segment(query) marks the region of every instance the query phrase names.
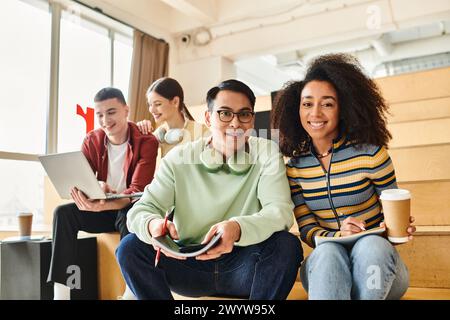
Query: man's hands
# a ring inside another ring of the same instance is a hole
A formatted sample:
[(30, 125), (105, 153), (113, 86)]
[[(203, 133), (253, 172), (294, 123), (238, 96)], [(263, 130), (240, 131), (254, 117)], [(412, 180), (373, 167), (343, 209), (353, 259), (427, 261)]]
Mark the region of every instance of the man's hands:
[[(103, 200), (96, 200), (88, 199), (84, 193), (76, 188), (73, 188), (71, 191), (72, 198), (80, 211), (86, 211), (97, 212), (110, 210), (121, 209), (127, 205), (131, 200), (128, 198), (107, 201)], [(106, 183), (102, 181), (99, 181), (100, 186), (105, 193), (118, 193), (114, 190)]]
[[(229, 253), (233, 250), (234, 244), (237, 241), (241, 238), (241, 228), (236, 221), (223, 221), (212, 226), (209, 230), (202, 242), (202, 244), (209, 242), (215, 234), (221, 231), (222, 235), (218, 245), (204, 253), (196, 257), (197, 260), (209, 260), (218, 258), (225, 253)], [(163, 235), (164, 219), (158, 219), (154, 219), (149, 223), (148, 227), (151, 237), (157, 237)], [(171, 238), (176, 240), (179, 239), (177, 230), (172, 221), (167, 221), (167, 230)], [(181, 260), (185, 260), (185, 257), (177, 257), (172, 255), (163, 249), (160, 250), (165, 256)], [(154, 243), (151, 244), (156, 251), (159, 247)]]
[(138, 127), (139, 131), (143, 134), (148, 134), (152, 132), (153, 131), (153, 127), (151, 121), (149, 120), (143, 120), (136, 123), (136, 124)]
[(117, 191), (111, 188), (106, 182), (102, 181), (98, 181), (101, 188), (105, 193), (117, 193)]
[[(148, 228), (151, 236), (154, 237), (159, 237), (168, 232), (171, 238), (176, 240), (180, 238), (179, 237), (175, 226), (173, 222), (171, 221), (167, 221), (167, 226), (166, 224), (167, 229), (165, 233), (163, 232), (164, 220), (164, 219), (157, 218), (150, 221)], [(181, 260), (185, 260), (187, 258), (183, 257), (180, 257), (174, 256), (169, 253), (161, 248), (161, 252), (166, 256)], [(159, 248), (155, 243), (152, 243), (153, 247), (154, 247), (155, 251)]]
[[(212, 226), (204, 238), (202, 244), (209, 242), (215, 234), (221, 231), (222, 232), (222, 236), (217, 246), (209, 250), (205, 253), (196, 257), (197, 260), (209, 260), (218, 258), (225, 253), (230, 253), (233, 249), (235, 241), (236, 242), (240, 239), (241, 231), (239, 224), (235, 221), (223, 221)], [(163, 235), (163, 231), (164, 219), (159, 218), (151, 220), (148, 227), (151, 237), (157, 237)], [(172, 239), (179, 239), (179, 237), (175, 226), (172, 221), (167, 221), (167, 227), (169, 234)], [(169, 257), (181, 260), (187, 259), (184, 257), (180, 257), (174, 256), (162, 249), (160, 251)], [(154, 248), (156, 251), (159, 247), (153, 243)]]
[(73, 188), (71, 191), (71, 195), (77, 206), (79, 210), (84, 211), (89, 211), (96, 212), (105, 211), (104, 206), (105, 208), (105, 200), (92, 200), (87, 198), (82, 191), (78, 190), (77, 188)]
[(225, 253), (230, 253), (233, 249), (235, 242), (239, 241), (241, 234), (241, 229), (239, 224), (235, 221), (223, 221), (212, 226), (206, 235), (201, 244), (208, 243), (217, 232), (222, 232), (222, 236), (220, 241), (219, 241), (218, 245), (209, 250), (205, 253), (196, 257), (197, 260), (208, 260), (215, 259), (219, 257)]

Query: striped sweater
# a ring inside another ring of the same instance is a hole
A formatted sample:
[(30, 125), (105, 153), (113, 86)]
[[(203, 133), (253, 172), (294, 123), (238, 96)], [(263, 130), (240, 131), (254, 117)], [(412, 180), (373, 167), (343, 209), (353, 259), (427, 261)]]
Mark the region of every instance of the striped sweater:
[(381, 190), (397, 188), (395, 173), (392, 162), (385, 148), (372, 145), (363, 145), (356, 149), (354, 144), (347, 141), (344, 136), (333, 141), (333, 151), (329, 170), (326, 172), (317, 158), (311, 151), (289, 160), (287, 166), (287, 173), (290, 185), (292, 199), (295, 205), (294, 211), (302, 240), (310, 246), (315, 248), (314, 237), (319, 236), (340, 237), (340, 226), (345, 219), (350, 216), (366, 222), (366, 229), (377, 227), (383, 219), (382, 209), (379, 200)]

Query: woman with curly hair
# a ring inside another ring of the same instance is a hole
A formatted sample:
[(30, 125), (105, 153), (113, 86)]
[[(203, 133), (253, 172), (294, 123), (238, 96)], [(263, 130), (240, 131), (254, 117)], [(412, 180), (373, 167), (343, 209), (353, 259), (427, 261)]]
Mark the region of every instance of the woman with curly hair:
[[(351, 247), (333, 242), (325, 242), (316, 247), (315, 236), (337, 237), (346, 236), (384, 225), (382, 209), (379, 198), (382, 190), (397, 188), (394, 168), (387, 151), (388, 140), (392, 137), (386, 127), (387, 105), (375, 83), (364, 74), (356, 59), (349, 55), (341, 54), (331, 54), (319, 57), (311, 63), (303, 81), (287, 83), (276, 97), (271, 126), (280, 131), (280, 148), (284, 155), (290, 157), (287, 166), (292, 198), (295, 205), (294, 211), (302, 240), (315, 249), (302, 265), (301, 270), (302, 283), (310, 299), (400, 299), (408, 288), (409, 280), (408, 270), (393, 245), (385, 238), (373, 234), (358, 239)], [(411, 226), (407, 229), (411, 240), (415, 227)]]

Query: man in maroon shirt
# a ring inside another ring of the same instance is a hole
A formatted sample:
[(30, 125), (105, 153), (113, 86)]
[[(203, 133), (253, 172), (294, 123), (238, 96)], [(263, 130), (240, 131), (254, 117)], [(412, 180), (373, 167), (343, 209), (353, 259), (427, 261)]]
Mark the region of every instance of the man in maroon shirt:
[[(121, 91), (115, 88), (104, 88), (97, 93), (94, 99), (96, 116), (101, 128), (89, 132), (85, 138), (82, 147), (82, 151), (96, 175), (103, 190), (107, 193), (122, 193), (129, 194), (142, 191), (153, 179), (158, 149), (157, 139), (152, 135), (142, 135), (136, 125), (128, 121), (129, 108)], [(70, 289), (67, 285), (67, 268), (75, 263), (77, 251), (77, 237), (78, 231), (97, 233), (119, 231), (121, 239), (129, 233), (126, 224), (126, 214), (132, 205), (131, 198), (125, 198), (114, 200), (90, 200), (81, 191), (74, 188), (71, 194), (75, 203), (60, 206), (54, 211), (52, 254), (50, 269), (47, 281), (55, 283), (55, 299), (70, 299)]]

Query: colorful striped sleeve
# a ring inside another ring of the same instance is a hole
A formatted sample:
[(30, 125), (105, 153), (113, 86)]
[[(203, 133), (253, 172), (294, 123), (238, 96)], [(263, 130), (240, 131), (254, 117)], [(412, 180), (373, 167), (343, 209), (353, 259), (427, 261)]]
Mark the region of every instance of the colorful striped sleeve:
[(314, 236), (340, 237), (340, 231), (329, 231), (319, 225), (316, 218), (315, 214), (310, 210), (305, 202), (303, 195), (303, 191), (301, 187), (289, 174), (289, 166), (287, 169), (288, 174), (288, 178), (291, 191), (291, 196), (295, 206), (294, 211), (295, 218), (297, 222), (299, 228), (300, 236), (301, 240), (314, 249), (315, 245)]
[(391, 159), (385, 147), (379, 147), (376, 151), (372, 157), (371, 172), (369, 176), (375, 187), (376, 191), (379, 197), (382, 191), (388, 189), (392, 189), (397, 188), (397, 185), (394, 167)]
[(316, 247), (315, 242), (315, 236), (332, 237), (340, 237), (342, 232), (338, 231), (329, 231), (320, 226), (318, 223), (314, 223), (316, 224), (312, 224), (304, 226), (299, 229), (301, 238), (303, 242), (304, 242), (311, 247), (314, 248)]

